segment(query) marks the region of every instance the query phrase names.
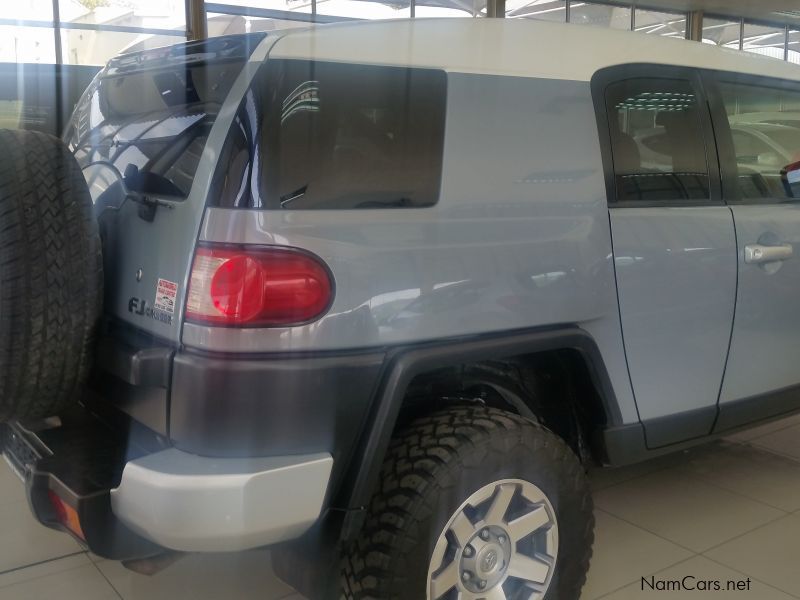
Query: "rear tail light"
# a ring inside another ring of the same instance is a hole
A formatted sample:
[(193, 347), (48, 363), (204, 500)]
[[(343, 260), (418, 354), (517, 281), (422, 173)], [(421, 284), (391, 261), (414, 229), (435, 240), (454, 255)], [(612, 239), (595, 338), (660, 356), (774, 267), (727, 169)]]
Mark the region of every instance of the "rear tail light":
[(330, 306), (333, 296), (333, 282), (329, 271), (318, 257), (296, 249), (271, 247), (233, 249), (228, 247), (203, 246), (196, 249), (188, 294), (186, 319), (193, 322), (231, 326), (284, 326), (305, 323), (319, 318)]
[(48, 490), (48, 498), (54, 510), (56, 518), (59, 523), (81, 539), (85, 540), (85, 536), (82, 530), (77, 512), (76, 510), (67, 504), (52, 490)]

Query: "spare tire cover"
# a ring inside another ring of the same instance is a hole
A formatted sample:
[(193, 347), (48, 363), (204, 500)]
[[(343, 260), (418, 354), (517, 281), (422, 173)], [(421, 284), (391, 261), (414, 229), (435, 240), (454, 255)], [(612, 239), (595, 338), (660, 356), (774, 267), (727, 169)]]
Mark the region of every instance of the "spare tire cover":
[(32, 419), (56, 415), (78, 399), (89, 372), (93, 355), (93, 341), (102, 309), (102, 265), (101, 246), (90, 195), (78, 164), (61, 141), (49, 135), (28, 131), (0, 130), (0, 422), (12, 419)]

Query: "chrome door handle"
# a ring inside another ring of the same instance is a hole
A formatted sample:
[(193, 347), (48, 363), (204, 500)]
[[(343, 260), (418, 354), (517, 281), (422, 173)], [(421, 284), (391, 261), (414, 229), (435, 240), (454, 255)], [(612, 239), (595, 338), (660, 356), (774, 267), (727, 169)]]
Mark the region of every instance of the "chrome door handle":
[(744, 249), (745, 263), (750, 264), (757, 264), (764, 263), (787, 260), (793, 256), (793, 246), (790, 244), (785, 244), (774, 246), (768, 246), (756, 244), (746, 245)]

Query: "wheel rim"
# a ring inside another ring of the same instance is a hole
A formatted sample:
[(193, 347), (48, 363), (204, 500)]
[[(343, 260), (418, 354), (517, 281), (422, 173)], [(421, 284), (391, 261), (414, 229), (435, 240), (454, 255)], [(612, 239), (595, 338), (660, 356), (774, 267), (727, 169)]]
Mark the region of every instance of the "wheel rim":
[(517, 479), (506, 479), (489, 484), (474, 492), (451, 517), (438, 538), (432, 554), (427, 580), (427, 600), (468, 600), (542, 600), (549, 587), (555, 567), (558, 553), (558, 529), (555, 511), (547, 496), (535, 484)]

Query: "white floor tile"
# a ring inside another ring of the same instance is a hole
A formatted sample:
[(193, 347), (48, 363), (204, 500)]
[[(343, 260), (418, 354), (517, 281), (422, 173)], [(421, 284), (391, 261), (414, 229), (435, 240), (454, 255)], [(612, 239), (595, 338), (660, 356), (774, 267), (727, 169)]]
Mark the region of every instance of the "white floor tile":
[(602, 490), (595, 495), (595, 503), (597, 507), (686, 548), (698, 552), (703, 551), (782, 516), (785, 512), (688, 476), (679, 469), (668, 469)]
[(798, 576), (798, 557), (800, 557), (800, 515), (793, 514), (741, 536), (706, 553), (711, 558), (729, 567), (758, 579), (795, 596), (800, 597), (800, 576)]
[(726, 489), (788, 512), (800, 511), (800, 462), (781, 456), (756, 446), (732, 443), (721, 443), (705, 452), (694, 455), (679, 469), (687, 474)]
[(0, 600), (48, 600), (52, 599), (65, 600), (119, 600), (119, 596), (92, 563), (84, 566), (24, 581), (0, 588)]
[(0, 572), (83, 551), (83, 549), (70, 535), (47, 528), (37, 522), (32, 515), (26, 502), (0, 505)]
[(674, 544), (630, 524), (600, 510), (596, 510), (595, 546), (589, 575), (582, 596), (585, 600), (592, 600), (632, 582), (637, 581), (642, 575), (662, 569), (690, 557), (692, 553)]
[(125, 600), (174, 600), (178, 599), (205, 600), (276, 600), (283, 599), (294, 591), (272, 573), (268, 552), (263, 550), (242, 553), (206, 554), (188, 555), (160, 573), (150, 577), (134, 573), (126, 569), (118, 562), (102, 561), (96, 565)]
[(19, 568), (0, 574), (0, 588), (30, 580), (40, 578), (91, 564), (85, 553), (78, 554), (37, 564), (32, 566)]
[[(790, 600), (794, 597), (758, 581), (747, 582), (747, 575), (732, 570), (702, 556), (697, 556), (657, 573), (643, 575), (634, 583), (616, 592), (604, 596), (602, 600), (654, 600), (676, 598), (692, 600)], [(718, 583), (720, 589), (716, 590), (714, 582)], [(643, 583), (642, 576), (648, 581)]]
[(794, 415), (789, 417), (758, 426), (747, 429), (737, 433), (726, 437), (729, 439), (740, 442), (745, 442), (753, 440), (773, 432), (793, 426), (800, 423), (800, 415)]
[(794, 459), (800, 460), (800, 425), (793, 425), (793, 426), (776, 431), (757, 438), (751, 442), (752, 444)]
[(24, 483), (13, 472), (10, 467), (2, 457), (0, 457), (0, 505), (24, 503), (26, 501)]

